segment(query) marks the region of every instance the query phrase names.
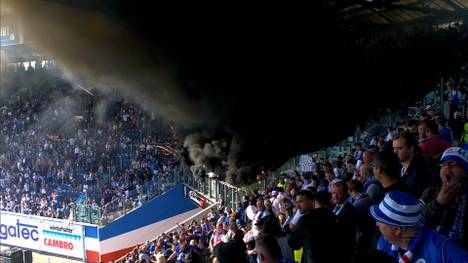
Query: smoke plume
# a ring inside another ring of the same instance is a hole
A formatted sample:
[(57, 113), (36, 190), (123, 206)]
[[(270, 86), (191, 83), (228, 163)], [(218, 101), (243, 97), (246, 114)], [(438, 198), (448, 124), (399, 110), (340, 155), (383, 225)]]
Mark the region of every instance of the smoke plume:
[(85, 79), (90, 85), (119, 90), (123, 95), (132, 97), (146, 109), (177, 122), (180, 126), (192, 127), (200, 124), (211, 117), (205, 110), (202, 103), (195, 103), (181, 92), (182, 84), (176, 75), (177, 65), (156, 45), (150, 45), (133, 32), (128, 29), (125, 24), (109, 16), (91, 9), (78, 8), (54, 1), (42, 1), (6, 0), (4, 4), (12, 7), (24, 29), (25, 42), (57, 61), (65, 70)]
[(252, 180), (263, 167), (277, 167), (293, 155), (312, 151), (348, 137), (357, 125), (361, 125), (380, 107), (403, 107), (421, 96), (437, 82), (438, 73), (452, 70), (447, 66), (466, 57), (464, 51), (453, 52), (454, 47), (465, 47), (463, 37), (454, 39), (448, 35), (414, 31), (410, 36), (403, 34), (402, 39), (385, 39), (379, 42), (366, 31), (358, 31), (360, 21), (336, 19), (335, 12), (323, 3), (334, 1), (313, 1), (305, 6), (288, 7), (284, 4), (256, 7), (231, 7), (212, 12), (212, 6), (184, 6), (172, 9), (150, 1), (103, 0), (99, 1), (69, 1), (9, 0), (9, 4), (20, 18), (28, 43), (57, 61), (60, 65), (94, 85), (109, 89), (117, 89), (124, 95), (133, 97), (138, 104), (183, 128), (188, 133), (207, 131), (188, 136), (185, 141), (193, 172), (201, 176), (218, 170), (231, 182), (242, 183)]

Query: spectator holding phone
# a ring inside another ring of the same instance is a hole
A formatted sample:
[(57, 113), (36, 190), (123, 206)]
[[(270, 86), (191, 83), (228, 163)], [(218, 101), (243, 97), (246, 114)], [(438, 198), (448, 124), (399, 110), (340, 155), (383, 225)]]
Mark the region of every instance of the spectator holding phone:
[(441, 168), (440, 175), (442, 182), (442, 186), (432, 187), (425, 190), (420, 200), (424, 205), (422, 213), (426, 218), (426, 223), (437, 231), (461, 243), (468, 250), (468, 228), (466, 224), (468, 217), (468, 191), (467, 182), (468, 160), (468, 152), (458, 147), (451, 147), (444, 151), (440, 163)]

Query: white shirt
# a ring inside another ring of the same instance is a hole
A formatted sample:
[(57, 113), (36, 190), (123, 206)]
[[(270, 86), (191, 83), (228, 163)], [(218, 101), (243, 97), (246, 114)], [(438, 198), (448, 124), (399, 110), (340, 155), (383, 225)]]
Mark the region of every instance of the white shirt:
[(149, 256), (145, 253), (140, 253), (139, 255), (139, 259), (142, 260), (143, 260), (147, 263), (150, 263), (151, 262)]
[(249, 205), (246, 209), (246, 214), (249, 220), (253, 221), (256, 214), (256, 207), (252, 205)]
[(388, 142), (392, 140), (393, 138), (393, 132), (391, 131), (389, 131), (386, 136), (384, 140), (386, 142)]
[(298, 222), (300, 218), (300, 216), (301, 218), (303, 214), (298, 210), (297, 209), (292, 219), (291, 220), (290, 224), (296, 225)]
[(253, 223), (253, 225), (252, 229), (255, 237), (256, 237), (260, 234), (259, 233), (260, 228), (254, 224), (258, 223), (258, 222), (263, 218), (270, 215), (270, 213), (265, 209), (262, 210), (257, 212), (255, 216), (252, 225)]
[(276, 216), (278, 216), (280, 212), (280, 201), (283, 197), (283, 196), (280, 192), (272, 203), (272, 209)]

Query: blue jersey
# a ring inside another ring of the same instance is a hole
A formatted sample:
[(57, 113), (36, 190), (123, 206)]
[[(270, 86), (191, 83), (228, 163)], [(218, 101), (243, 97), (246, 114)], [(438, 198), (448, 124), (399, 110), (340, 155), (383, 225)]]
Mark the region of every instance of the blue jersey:
[[(420, 249), (411, 252), (414, 252), (411, 262), (424, 262), (429, 263), (429, 262), (452, 263), (468, 263), (468, 251), (465, 249), (455, 241), (444, 236), (427, 227), (424, 227), (420, 230), (422, 235), (421, 239), (423, 242)], [(380, 250), (393, 257), (398, 261), (399, 259), (399, 253), (392, 245), (381, 236), (377, 245), (377, 249)]]

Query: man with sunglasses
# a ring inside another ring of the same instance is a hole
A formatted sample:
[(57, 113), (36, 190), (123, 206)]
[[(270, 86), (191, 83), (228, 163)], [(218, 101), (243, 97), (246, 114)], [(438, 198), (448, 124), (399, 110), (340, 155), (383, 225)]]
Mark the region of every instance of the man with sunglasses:
[(468, 189), (467, 185), (468, 173), (468, 152), (458, 147), (451, 147), (444, 151), (440, 161), (440, 174), (442, 186), (431, 187), (425, 190), (420, 200), (424, 206), (422, 212), (426, 219), (426, 224), (437, 231), (450, 238), (457, 241), (468, 250), (468, 228), (467, 224), (468, 218)]

